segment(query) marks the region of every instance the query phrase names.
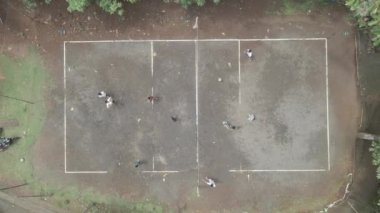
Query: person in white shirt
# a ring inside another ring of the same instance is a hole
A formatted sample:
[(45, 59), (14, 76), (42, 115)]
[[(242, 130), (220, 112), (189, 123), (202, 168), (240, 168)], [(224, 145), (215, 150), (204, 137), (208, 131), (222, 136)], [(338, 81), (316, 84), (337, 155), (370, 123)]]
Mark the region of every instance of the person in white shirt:
[(214, 180), (210, 178), (206, 177), (205, 178), (203, 181), (209, 186), (213, 188), (217, 187), (216, 186), (216, 184)]
[(251, 49), (247, 49), (246, 52), (247, 55), (250, 60), (254, 60), (253, 51)]

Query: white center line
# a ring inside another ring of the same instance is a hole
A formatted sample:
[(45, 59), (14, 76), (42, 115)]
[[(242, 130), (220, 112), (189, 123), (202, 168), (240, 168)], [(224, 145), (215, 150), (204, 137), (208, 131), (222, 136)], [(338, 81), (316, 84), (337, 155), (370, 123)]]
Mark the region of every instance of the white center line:
[(326, 66), (326, 98), (327, 120), (327, 143), (328, 165), (328, 169), (330, 172), (330, 135), (329, 130), (330, 132), (329, 125), (329, 93), (328, 76), (328, 42), (326, 38), (325, 41), (325, 48)]
[[(154, 46), (153, 41), (149, 42), (151, 43), (151, 71), (152, 81), (151, 96), (154, 96)], [(151, 101), (152, 107), (153, 110), (154, 100)]]
[(197, 169), (198, 175), (197, 184), (198, 184), (197, 193), (199, 198), (199, 178), (200, 174), (199, 161), (199, 106), (198, 87), (198, 68), (199, 70), (198, 63), (198, 56), (199, 58), (198, 51), (198, 43), (199, 42), (195, 41), (195, 80), (196, 98), (196, 155)]

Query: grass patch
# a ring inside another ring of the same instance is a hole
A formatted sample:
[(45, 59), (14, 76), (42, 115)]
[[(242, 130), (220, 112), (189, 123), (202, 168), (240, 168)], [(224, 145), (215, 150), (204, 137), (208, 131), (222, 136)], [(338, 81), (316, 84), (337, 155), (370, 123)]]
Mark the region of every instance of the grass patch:
[(316, 7), (325, 6), (333, 2), (330, 0), (283, 0), (282, 2), (282, 6), (280, 10), (282, 14), (287, 16), (294, 15), (298, 13), (305, 13), (316, 8)]
[[(29, 182), (33, 180), (33, 168), (31, 160), (31, 150), (41, 131), (45, 118), (44, 89), (46, 86), (46, 73), (44, 72), (41, 60), (36, 50), (30, 49), (28, 54), (25, 58), (19, 59), (14, 59), (5, 55), (0, 55), (0, 73), (4, 79), (0, 80), (0, 111), (0, 119), (17, 119), (20, 126), (5, 128), (2, 134), (10, 137), (17, 136), (22, 137), (7, 150), (0, 153), (0, 168), (1, 176), (10, 178), (22, 181)], [(32, 104), (10, 98), (4, 97), (4, 95), (15, 98), (30, 101), (35, 104)], [(25, 157), (25, 162), (21, 163), (20, 159)]]
[(142, 213), (160, 213), (164, 212), (164, 208), (150, 201), (140, 202), (133, 202), (127, 201), (121, 197), (117, 195), (107, 195), (99, 193), (92, 189), (80, 190), (75, 187), (70, 187), (58, 188), (54, 186), (43, 184), (39, 182), (35, 182), (30, 186), (35, 189), (35, 193), (40, 194), (46, 195), (47, 199), (56, 206), (63, 209), (67, 210), (69, 212), (82, 212), (87, 209), (87, 213), (113, 213), (120, 212), (127, 213), (125, 212)]

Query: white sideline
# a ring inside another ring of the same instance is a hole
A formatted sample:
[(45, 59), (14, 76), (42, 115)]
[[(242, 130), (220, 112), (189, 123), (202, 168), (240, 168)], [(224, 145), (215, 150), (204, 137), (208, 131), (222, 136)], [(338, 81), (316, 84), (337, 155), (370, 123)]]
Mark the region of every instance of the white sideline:
[[(200, 167), (199, 160), (199, 143), (198, 139), (199, 135), (198, 122), (198, 59), (198, 43), (201, 42), (224, 41), (234, 41), (238, 42), (238, 54), (239, 62), (238, 66), (239, 82), (239, 105), (241, 102), (241, 63), (240, 42), (243, 41), (308, 41), (325, 40), (326, 73), (326, 96), (327, 118), (327, 145), (328, 169), (293, 170), (229, 170), (229, 172), (303, 172), (311, 172), (330, 171), (330, 146), (329, 113), (329, 100), (328, 77), (328, 49), (327, 38), (272, 38), (250, 39), (198, 39), (198, 35), (196, 39), (186, 39), (164, 40), (108, 40), (86, 41), (64, 41), (64, 54), (63, 58), (64, 62), (64, 165), (65, 173), (70, 174), (103, 174), (108, 172), (106, 171), (67, 171), (67, 140), (66, 136), (67, 132), (66, 113), (66, 68), (66, 43), (108, 43), (117, 42), (115, 43), (124, 42), (151, 42), (151, 73), (153, 79), (154, 67), (153, 65), (154, 61), (154, 42), (194, 42), (196, 50), (195, 55), (195, 63), (196, 109), (196, 137), (197, 143), (196, 152), (196, 156), (198, 175), (198, 188), (199, 186), (199, 171)], [(141, 171), (145, 173), (174, 173), (180, 171), (156, 171)], [(152, 86), (152, 95), (154, 95), (154, 89)], [(199, 197), (199, 190), (198, 195)]]
[(66, 152), (67, 148), (66, 143), (66, 131), (67, 133), (66, 126), (66, 42), (64, 42), (63, 49), (64, 53), (63, 55), (63, 59), (64, 79), (64, 113), (64, 168), (65, 174), (67, 171), (67, 161)]

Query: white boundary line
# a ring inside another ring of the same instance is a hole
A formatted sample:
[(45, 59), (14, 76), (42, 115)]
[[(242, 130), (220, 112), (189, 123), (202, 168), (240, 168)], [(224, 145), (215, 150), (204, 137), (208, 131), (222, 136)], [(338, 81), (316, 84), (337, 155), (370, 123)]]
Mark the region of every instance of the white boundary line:
[[(325, 40), (326, 62), (326, 81), (327, 113), (327, 123), (328, 165), (328, 170), (319, 169), (313, 170), (240, 170), (228, 170), (231, 172), (303, 172), (330, 171), (330, 163), (329, 120), (328, 91), (328, 57), (327, 38), (276, 38), (254, 39), (196, 39), (158, 40), (108, 40), (86, 41), (64, 41), (64, 88), (66, 91), (66, 52), (65, 48), (67, 43), (99, 43), (122, 42), (151, 42), (151, 60), (152, 78), (153, 76), (153, 42), (186, 42), (193, 41), (195, 42), (196, 50), (195, 66), (196, 70), (196, 113), (197, 145), (197, 151), (196, 155), (198, 174), (198, 182), (197, 191), (199, 197), (199, 143), (198, 138), (199, 134), (198, 125), (198, 54), (198, 42), (209, 41), (237, 41), (239, 45), (239, 103), (241, 103), (240, 84), (241, 80), (240, 59), (240, 41), (299, 41), (297, 40), (306, 41)], [(107, 173), (107, 171), (67, 171), (66, 156), (66, 92), (65, 90), (64, 101), (64, 132), (65, 166), (65, 173)], [(147, 173), (170, 173), (177, 172), (179, 171), (141, 171)], [(152, 96), (154, 91), (152, 86)]]
[(239, 104), (241, 104), (241, 61), (240, 63), (241, 59), (241, 48), (240, 39), (238, 42), (238, 61), (239, 59), (238, 64), (238, 74), (239, 90), (239, 95), (238, 100), (239, 98)]
[(308, 40), (326, 40), (326, 38), (263, 38), (261, 39), (175, 39), (171, 40), (169, 39), (163, 40), (159, 39), (155, 40), (154, 39), (146, 40), (141, 39), (141, 40), (91, 40), (93, 41), (88, 40), (68, 41), (64, 41), (67, 43), (112, 43), (117, 42), (115, 43), (122, 42), (152, 42), (150, 41), (157, 42), (183, 42), (196, 41), (194, 40), (201, 41), (251, 41), (287, 41)]
[(229, 170), (229, 172), (236, 173), (245, 173), (249, 172), (253, 173), (264, 172), (325, 172), (329, 170), (323, 169), (313, 169), (307, 170), (309, 169), (301, 170), (291, 170), (293, 169), (287, 170), (280, 170), (272, 169), (274, 170), (269, 169), (259, 170), (235, 170), (231, 169), (233, 170)]
[(109, 173), (106, 171), (68, 171), (67, 168), (67, 125), (67, 121), (66, 99), (66, 43), (70, 43), (65, 41), (64, 42), (63, 48), (64, 52), (63, 60), (64, 78), (64, 173), (67, 174), (104, 174)]
[(66, 134), (67, 130), (66, 123), (66, 42), (64, 42), (63, 49), (63, 60), (64, 78), (64, 83), (63, 81), (64, 87), (64, 170), (66, 174), (67, 172), (67, 147), (66, 142), (67, 144)]
[(328, 42), (326, 37), (325, 40), (325, 60), (326, 65), (325, 69), (326, 73), (326, 105), (327, 127), (327, 142), (328, 166), (328, 170), (329, 172), (331, 167), (330, 164), (330, 134), (329, 117), (329, 85), (328, 80), (329, 82), (328, 73)]

